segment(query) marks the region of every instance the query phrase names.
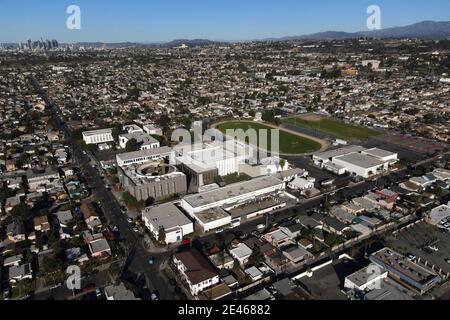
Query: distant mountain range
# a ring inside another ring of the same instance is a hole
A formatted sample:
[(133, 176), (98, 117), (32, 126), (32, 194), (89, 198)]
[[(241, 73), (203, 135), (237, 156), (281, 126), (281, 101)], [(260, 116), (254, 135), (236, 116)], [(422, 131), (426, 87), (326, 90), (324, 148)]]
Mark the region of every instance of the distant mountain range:
[(352, 39), (364, 37), (385, 39), (404, 38), (415, 38), (435, 40), (444, 39), (450, 39), (450, 21), (444, 22), (425, 21), (407, 26), (388, 28), (380, 30), (370, 31), (366, 31), (351, 33), (345, 32), (331, 31), (316, 33), (308, 35), (263, 39), (267, 41), (278, 41), (301, 40), (339, 40)]

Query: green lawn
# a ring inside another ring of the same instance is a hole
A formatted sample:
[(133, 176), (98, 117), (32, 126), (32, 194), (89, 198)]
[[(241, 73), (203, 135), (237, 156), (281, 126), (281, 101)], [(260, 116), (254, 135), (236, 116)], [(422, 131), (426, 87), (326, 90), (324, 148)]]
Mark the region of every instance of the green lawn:
[[(319, 143), (299, 136), (294, 135), (284, 131), (280, 130), (280, 153), (285, 154), (299, 154), (312, 153), (320, 150), (321, 146)], [(261, 130), (264, 129), (268, 130), (268, 141), (267, 145), (270, 151), (271, 143), (271, 128), (263, 124), (259, 123), (249, 122), (232, 121), (224, 123), (217, 126), (217, 129), (226, 134), (226, 130), (232, 129), (236, 130), (241, 129), (245, 131), (249, 129)], [(259, 139), (258, 144), (259, 146)]]
[(309, 121), (296, 117), (288, 118), (283, 120), (284, 122), (291, 123), (311, 129), (320, 131), (329, 134), (333, 135), (341, 139), (351, 139), (364, 140), (370, 137), (380, 135), (381, 133), (377, 131), (367, 128), (360, 127), (329, 119), (323, 119), (319, 121)]

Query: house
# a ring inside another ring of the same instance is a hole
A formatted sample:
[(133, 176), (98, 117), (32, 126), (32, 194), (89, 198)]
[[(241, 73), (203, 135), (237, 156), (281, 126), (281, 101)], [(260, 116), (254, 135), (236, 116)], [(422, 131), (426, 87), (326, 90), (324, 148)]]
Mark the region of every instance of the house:
[(194, 229), (192, 221), (187, 218), (173, 203), (169, 203), (144, 209), (142, 213), (142, 218), (146, 226), (156, 239), (159, 240), (159, 234), (161, 229), (164, 230), (165, 236), (165, 243), (168, 244), (179, 242), (186, 236), (193, 233)]
[(419, 177), (414, 177), (409, 180), (411, 183), (415, 184), (421, 188), (423, 189), (426, 188), (436, 182), (438, 180), (432, 175), (427, 175)]
[(317, 220), (311, 217), (307, 216), (300, 216), (296, 218), (296, 222), (300, 224), (302, 226), (307, 229), (313, 229), (322, 228), (322, 224)]
[(114, 285), (108, 286), (104, 288), (105, 295), (107, 300), (128, 301), (141, 300), (138, 298), (136, 298), (132, 291), (128, 290), (123, 283), (118, 284), (120, 285)]
[(83, 263), (89, 261), (89, 260), (88, 256), (84, 253), (83, 254), (83, 250), (80, 248), (74, 247), (76, 248), (72, 248), (65, 250), (65, 252), (67, 260), (68, 261), (72, 263)]
[(225, 283), (221, 283), (219, 284), (214, 286), (203, 291), (203, 293), (200, 297), (200, 299), (210, 300), (212, 301), (221, 299), (227, 296), (232, 293), (232, 292), (229, 286)]
[(330, 215), (340, 221), (346, 224), (351, 224), (356, 217), (351, 213), (337, 206), (333, 206), (330, 211)]
[(297, 264), (305, 261), (308, 259), (313, 257), (312, 254), (302, 247), (301, 247), (294, 245), (290, 245), (288, 246), (287, 246), (282, 249), (281, 250), (284, 256), (286, 256), (289, 260), (291, 262), (295, 264)]
[(218, 269), (232, 269), (234, 265), (234, 259), (227, 253), (223, 251), (212, 255), (208, 257), (212, 264)]
[(347, 203), (343, 204), (339, 207), (346, 211), (356, 216), (363, 213), (365, 209), (359, 205), (355, 203)]
[(4, 259), (3, 264), (4, 267), (9, 267), (14, 266), (18, 267), (23, 258), (23, 255), (21, 254), (19, 255), (17, 255), (9, 257)]
[(245, 274), (249, 276), (251, 278), (252, 282), (255, 282), (262, 279), (263, 277), (263, 272), (260, 271), (257, 267), (253, 266), (245, 270)]
[(240, 285), (238, 281), (233, 275), (229, 274), (221, 279), (226, 284), (227, 284), (229, 288), (234, 288)]
[(192, 295), (196, 296), (202, 291), (219, 283), (219, 276), (214, 268), (204, 256), (202, 256), (200, 252), (195, 249), (192, 250), (175, 254), (173, 258), (174, 263), (188, 285)]
[(107, 258), (112, 255), (111, 249), (106, 239), (102, 238), (100, 238), (89, 243), (88, 247), (89, 247), (91, 255), (94, 258)]
[(314, 182), (304, 178), (298, 177), (288, 184), (288, 187), (293, 190), (297, 190), (304, 191), (314, 188)]
[(91, 204), (82, 204), (80, 208), (83, 215), (84, 220), (90, 230), (94, 230), (97, 228), (102, 226), (99, 216)]
[(6, 199), (4, 207), (5, 208), (5, 212), (7, 213), (11, 212), (13, 208), (21, 203), (21, 197), (19, 196), (13, 196), (15, 197), (10, 197)]
[(346, 230), (350, 230), (349, 226), (348, 226), (345, 224), (334, 218), (327, 216), (326, 216), (323, 221), (324, 223), (324, 229), (325, 229), (333, 233), (335, 233), (339, 235), (342, 235)]
[(239, 244), (229, 251), (230, 254), (233, 258), (234, 259), (238, 261), (241, 266), (245, 265), (250, 257), (253, 251), (247, 245), (243, 243), (239, 243)]
[(296, 223), (289, 223), (288, 225), (280, 226), (280, 229), (281, 231), (292, 239), (294, 239), (301, 235), (301, 231), (305, 228), (300, 224)]
[(34, 221), (34, 229), (35, 231), (46, 232), (50, 230), (51, 230), (49, 222), (47, 217), (45, 216), (41, 216), (43, 217), (35, 217), (33, 221)]
[(276, 229), (271, 232), (265, 234), (263, 237), (267, 242), (272, 244), (277, 247), (279, 247), (283, 245), (292, 241), (293, 239), (289, 236), (279, 229)]
[(13, 265), (14, 266), (9, 267), (8, 271), (9, 275), (9, 281), (12, 285), (13, 284), (26, 279), (32, 279), (33, 275), (31, 265), (30, 263), (26, 264), (25, 264), (17, 266)]
[(25, 227), (22, 223), (14, 222), (10, 224), (9, 224), (6, 229), (6, 234), (9, 240), (16, 243), (19, 242), (24, 241), (26, 240)]
[(69, 210), (65, 211), (60, 211), (56, 213), (55, 214), (56, 217), (61, 227), (67, 227), (69, 223), (73, 220), (73, 216), (71, 211)]

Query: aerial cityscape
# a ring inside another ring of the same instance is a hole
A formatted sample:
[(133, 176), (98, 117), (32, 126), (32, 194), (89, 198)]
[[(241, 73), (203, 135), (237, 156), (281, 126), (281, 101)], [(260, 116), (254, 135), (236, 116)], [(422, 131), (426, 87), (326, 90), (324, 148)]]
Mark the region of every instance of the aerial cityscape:
[[(436, 10), (427, 12), (427, 4), (409, 17), (392, 18), (395, 5), (380, 0), (379, 5), (353, 0), (344, 6), (349, 15), (332, 22), (308, 21), (313, 27), (300, 28), (302, 22), (290, 22), (291, 13), (286, 12), (286, 26), (270, 27), (296, 1), (262, 1), (261, 10), (274, 10), (275, 19), (259, 24), (262, 13), (248, 14), (258, 33), (227, 10), (221, 15), (205, 18), (203, 33), (197, 32), (198, 24), (174, 24), (170, 29), (151, 29), (147, 38), (133, 31), (142, 21), (133, 21), (125, 33), (118, 25), (129, 19), (140, 19), (141, 0), (112, 4), (111, 12), (123, 11), (124, 16), (111, 30), (92, 23), (102, 1), (56, 4), (43, 0), (46, 20), (55, 19), (55, 25), (39, 20), (9, 29), (0, 36), (0, 300), (74, 300), (178, 301), (256, 303), (245, 309), (225, 308), (221, 315), (270, 315), (267, 302), (320, 300), (361, 301), (398, 300), (450, 300), (450, 4), (429, 0)], [(20, 9), (9, 2), (0, 14), (10, 23)], [(193, 6), (205, 12), (227, 5), (222, 0), (213, 5), (204, 0)], [(234, 19), (241, 28), (219, 29), (222, 19)], [(154, 6), (165, 18), (170, 5), (154, 1)], [(202, 314), (187, 304), (177, 314)], [(200, 19), (192, 8), (183, 19)], [(323, 10), (332, 10), (335, 5), (323, 0)], [(204, 316), (213, 318), (214, 309), (205, 309)], [(174, 5), (174, 18), (183, 15)], [(357, 14), (350, 3), (363, 10)]]

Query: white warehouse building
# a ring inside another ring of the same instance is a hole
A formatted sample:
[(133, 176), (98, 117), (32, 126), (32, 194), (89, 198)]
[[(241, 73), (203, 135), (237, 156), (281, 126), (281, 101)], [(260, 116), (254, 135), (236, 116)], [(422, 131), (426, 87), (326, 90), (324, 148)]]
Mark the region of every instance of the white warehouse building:
[(146, 226), (156, 239), (159, 240), (159, 231), (164, 228), (165, 236), (165, 243), (168, 244), (176, 243), (182, 241), (185, 236), (194, 233), (193, 222), (186, 217), (173, 203), (168, 203), (157, 206), (145, 208), (142, 213), (142, 218)]
[(112, 135), (112, 129), (100, 129), (102, 130), (87, 131), (82, 133), (84, 142), (89, 145), (92, 144), (99, 144), (104, 143), (111, 142), (115, 141)]
[(398, 162), (398, 154), (377, 148), (367, 149), (360, 146), (349, 146), (317, 154), (313, 156), (313, 160), (316, 165), (334, 173), (340, 175), (347, 173), (365, 178), (369, 178), (387, 171), (390, 169), (390, 166)]
[(219, 189), (184, 197), (181, 205), (184, 210), (191, 215), (217, 207), (230, 207), (246, 202), (259, 196), (282, 191), (285, 189), (285, 183), (277, 178), (270, 176), (265, 176), (251, 180), (235, 184)]
[(353, 153), (339, 157), (333, 159), (333, 163), (334, 163), (347, 169), (345, 170), (350, 173), (364, 178), (368, 178), (388, 170), (388, 162), (385, 162), (373, 157), (372, 157), (358, 153)]
[(261, 197), (284, 191), (285, 187), (285, 182), (272, 176), (265, 176), (248, 181), (234, 184), (223, 188), (184, 197), (181, 203), (181, 207), (195, 220), (204, 232), (230, 225), (232, 222), (232, 214), (226, 211), (231, 211), (236, 208), (249, 202), (256, 200)]

